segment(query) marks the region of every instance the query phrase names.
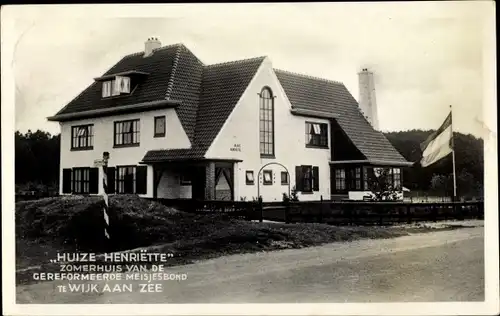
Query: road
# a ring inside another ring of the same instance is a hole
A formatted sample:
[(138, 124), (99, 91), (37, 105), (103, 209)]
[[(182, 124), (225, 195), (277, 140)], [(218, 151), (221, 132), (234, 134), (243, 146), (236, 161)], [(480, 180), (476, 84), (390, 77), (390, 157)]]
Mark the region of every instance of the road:
[(188, 265), (168, 268), (168, 273), (187, 273), (189, 279), (182, 281), (161, 281), (162, 292), (152, 293), (139, 293), (139, 281), (122, 281), (122, 284), (133, 282), (134, 292), (114, 293), (60, 293), (56, 287), (69, 281), (45, 282), (17, 287), (17, 303), (68, 303), (72, 304), (83, 303), (93, 304), (106, 303), (284, 303), (395, 302), (476, 301), (484, 301), (484, 238), (483, 227), (474, 227), (454, 230), (412, 235), (393, 239), (373, 240), (364, 240), (346, 243), (334, 243), (318, 247), (262, 253), (227, 256)]

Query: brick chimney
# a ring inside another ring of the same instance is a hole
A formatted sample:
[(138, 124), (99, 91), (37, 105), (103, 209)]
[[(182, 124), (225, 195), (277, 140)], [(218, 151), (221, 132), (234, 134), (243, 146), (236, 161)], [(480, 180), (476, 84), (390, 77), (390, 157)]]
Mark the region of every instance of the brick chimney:
[(153, 50), (157, 49), (161, 47), (161, 42), (157, 39), (159, 38), (147, 38), (149, 39), (145, 42), (145, 46), (144, 57), (148, 57), (152, 55), (153, 54)]

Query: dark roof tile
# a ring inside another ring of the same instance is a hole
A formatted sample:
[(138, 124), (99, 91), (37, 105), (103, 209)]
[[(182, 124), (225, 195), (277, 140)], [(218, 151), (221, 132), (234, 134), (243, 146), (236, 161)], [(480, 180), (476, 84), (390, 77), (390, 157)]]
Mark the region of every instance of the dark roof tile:
[(336, 120), (346, 134), (361, 152), (368, 160), (381, 160), (397, 162), (407, 162), (400, 153), (395, 149), (381, 132), (375, 131), (363, 115), (360, 110), (357, 102), (347, 89), (342, 83), (289, 72), (275, 69), (276, 74), (289, 100), (294, 108), (311, 110), (316, 110), (330, 113), (338, 117)]

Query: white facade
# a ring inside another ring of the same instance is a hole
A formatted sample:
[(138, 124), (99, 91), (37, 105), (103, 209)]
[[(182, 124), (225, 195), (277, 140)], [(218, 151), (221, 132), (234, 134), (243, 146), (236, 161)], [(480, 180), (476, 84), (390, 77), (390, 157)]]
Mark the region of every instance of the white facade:
[[(288, 185), (281, 185), (281, 173), (285, 169), (278, 165), (271, 165), (265, 168), (273, 171), (273, 185), (264, 185), (262, 175), (257, 179), (258, 172), (265, 165), (272, 162), (276, 162), (285, 166), (290, 174), (290, 187), (293, 188), (295, 184), (295, 167), (302, 165), (318, 166), (319, 170), (319, 190), (306, 194), (299, 194), (299, 200), (319, 200), (321, 196), (325, 199), (330, 199), (330, 170), (329, 163), (331, 154), (330, 143), (328, 148), (306, 148), (305, 127), (306, 122), (330, 123), (326, 119), (308, 118), (290, 114), (291, 106), (273, 70), (270, 60), (266, 58), (260, 67), (206, 154), (206, 158), (231, 159), (238, 159), (243, 161), (235, 164), (235, 193), (234, 200), (242, 199), (251, 200), (258, 197), (258, 185), (263, 201), (281, 201), (283, 192), (288, 194)], [(274, 134), (275, 158), (261, 158), (259, 147), (259, 94), (264, 87), (270, 87), (274, 96)], [(253, 171), (255, 180), (253, 185), (246, 185), (245, 171)], [(327, 132), (330, 138), (330, 125)]]
[[(331, 180), (332, 142), (332, 127), (330, 119), (292, 114), (292, 106), (268, 58), (265, 58), (206, 152), (203, 159), (186, 161), (180, 156), (175, 163), (148, 164), (141, 168), (141, 188), (145, 188), (146, 193), (139, 196), (173, 199), (181, 198), (216, 199), (253, 200), (261, 196), (264, 201), (283, 201), (283, 194), (289, 195), (297, 186), (296, 179), (308, 175), (310, 181), (300, 181), (301, 185), (308, 184), (308, 190), (296, 190), (300, 201), (330, 199), (333, 195), (341, 195), (360, 201), (368, 192), (359, 189), (355, 192), (348, 192), (339, 184)], [(60, 195), (64, 192), (64, 169), (94, 167), (94, 161), (102, 159), (103, 152), (109, 152), (108, 167), (138, 166), (148, 151), (167, 149), (190, 149), (191, 145), (174, 108), (163, 109), (71, 121), (61, 122)], [(261, 156), (260, 105), (262, 89), (269, 89), (272, 94), (273, 114), (272, 127), (274, 154), (266, 157)], [(138, 120), (140, 129), (139, 144), (135, 146), (119, 147), (114, 146), (114, 121)], [(72, 150), (72, 126), (93, 124), (93, 149)], [(372, 74), (366, 71), (359, 77), (364, 86), (364, 99), (377, 117)], [(99, 168), (98, 176), (94, 168), (92, 178), (93, 192), (103, 193), (103, 169)], [(165, 137), (155, 137), (155, 118), (159, 116), (166, 116), (166, 133)], [(313, 124), (311, 134), (315, 135), (314, 141), (320, 140), (320, 144), (315, 147), (307, 144), (307, 123)], [(264, 182), (264, 171), (272, 172), (272, 183)], [(247, 172), (253, 173), (253, 183), (247, 180)], [(286, 182), (282, 182), (282, 172), (288, 175)], [(125, 176), (121, 175), (120, 182), (125, 187)], [(232, 175), (227, 175), (227, 168), (232, 168)], [(218, 178), (214, 174), (220, 175), (222, 168), (224, 176)], [(296, 174), (297, 168), (307, 171)], [(127, 177), (127, 184), (136, 182)], [(125, 189), (120, 192), (131, 192), (135, 190)], [(68, 184), (68, 172), (66, 171), (66, 184)], [(199, 166), (204, 169), (200, 175)]]
[[(108, 166), (112, 167), (116, 166), (137, 165), (142, 159), (147, 151), (157, 149), (190, 148), (191, 144), (174, 109), (173, 108), (129, 114), (118, 115), (80, 120), (60, 123), (61, 129), (60, 184), (60, 194), (62, 194), (63, 181), (62, 170), (66, 168), (93, 167), (94, 160), (101, 159), (105, 151), (110, 152), (110, 157), (108, 161)], [(132, 147), (120, 147), (114, 148), (114, 122), (118, 121), (139, 119), (140, 130), (139, 141), (139, 145)], [(93, 124), (93, 149), (89, 150), (71, 150), (71, 127), (86, 124)], [(165, 137), (154, 137), (154, 117), (164, 115), (166, 119), (166, 133)], [(148, 166), (147, 177), (147, 194), (140, 195), (144, 197), (153, 197), (153, 171), (151, 166)], [(99, 194), (102, 194), (103, 190), (102, 182), (99, 180)], [(99, 179), (102, 179), (102, 168), (99, 169)]]

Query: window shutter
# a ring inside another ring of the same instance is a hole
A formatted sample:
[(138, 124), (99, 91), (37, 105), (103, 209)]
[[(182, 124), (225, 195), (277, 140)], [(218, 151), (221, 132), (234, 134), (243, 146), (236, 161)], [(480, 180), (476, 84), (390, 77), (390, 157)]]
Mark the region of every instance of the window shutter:
[(62, 186), (62, 193), (71, 193), (71, 181), (72, 169), (70, 168), (66, 169), (63, 169), (63, 173), (62, 175), (63, 179)]
[(303, 191), (303, 179), (302, 166), (296, 166), (295, 170), (296, 180), (295, 179), (296, 185), (296, 190), (299, 191)]
[(312, 168), (313, 182), (313, 191), (319, 191), (319, 167), (315, 166)]
[(107, 170), (107, 174), (108, 192), (106, 193), (111, 194), (115, 193), (115, 167), (108, 167)]
[(147, 192), (147, 166), (137, 166), (136, 169), (136, 194), (146, 194)]
[(99, 169), (97, 168), (90, 168), (89, 173), (89, 193), (92, 194), (98, 194), (99, 182)]

